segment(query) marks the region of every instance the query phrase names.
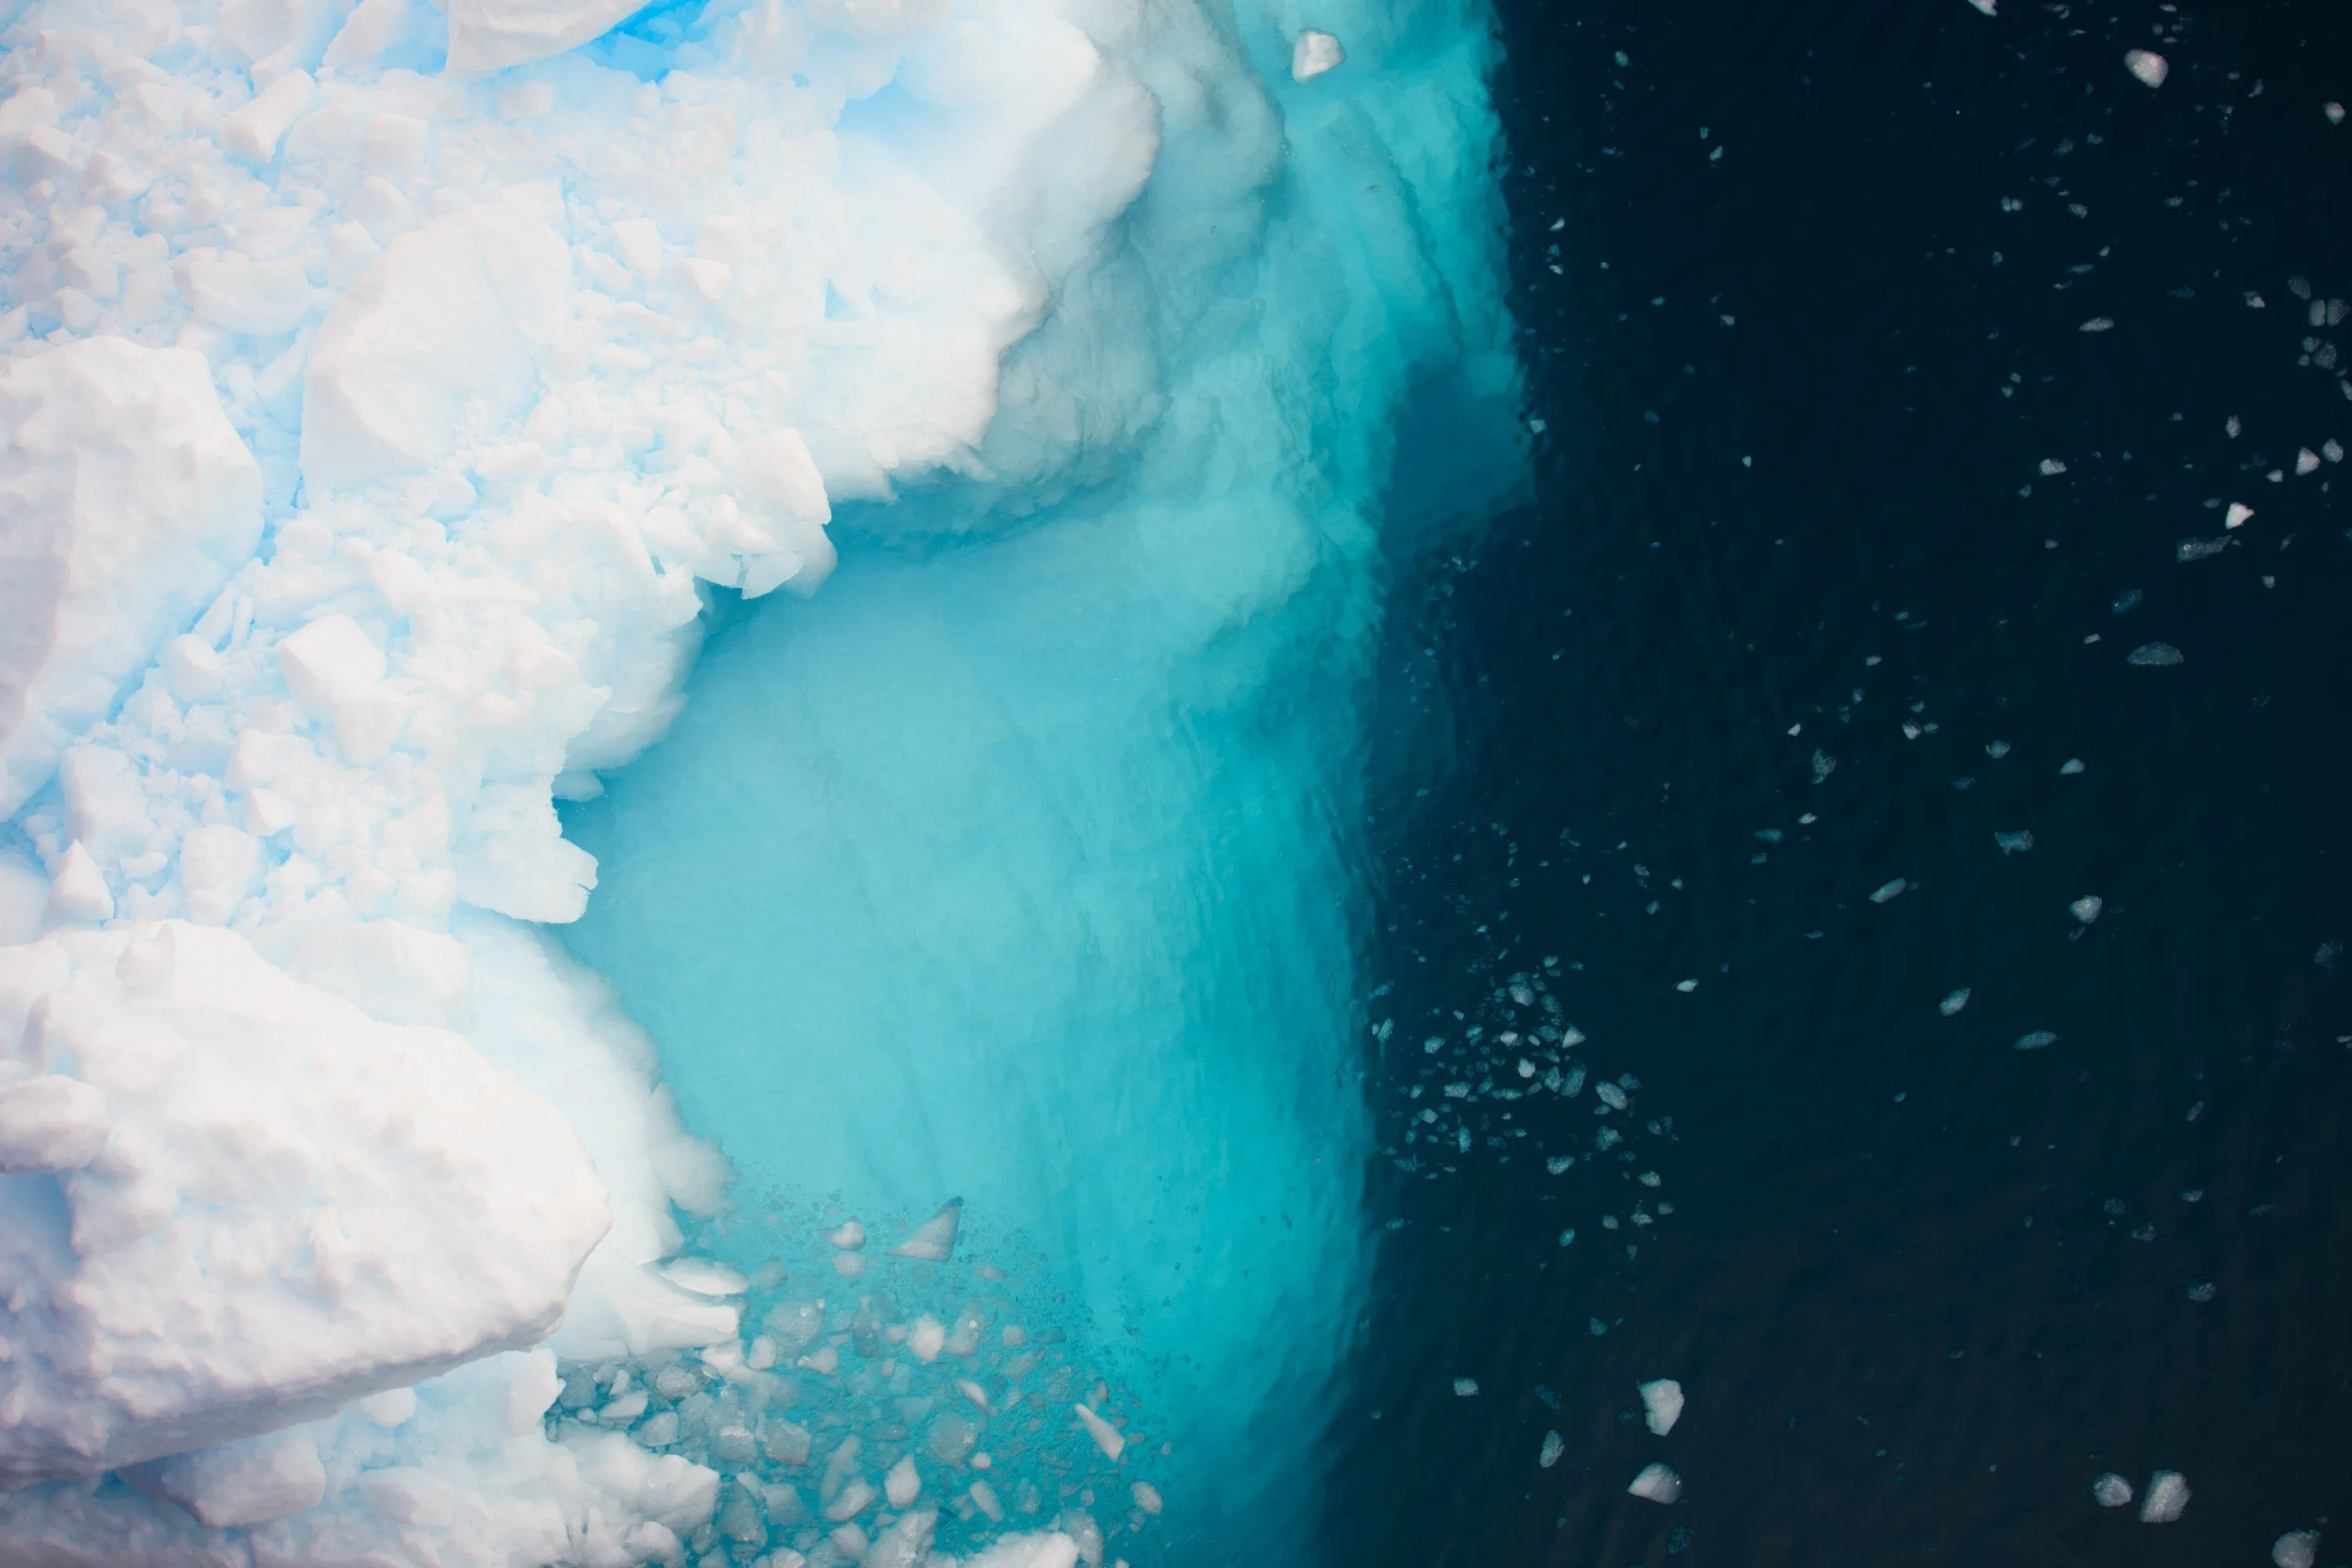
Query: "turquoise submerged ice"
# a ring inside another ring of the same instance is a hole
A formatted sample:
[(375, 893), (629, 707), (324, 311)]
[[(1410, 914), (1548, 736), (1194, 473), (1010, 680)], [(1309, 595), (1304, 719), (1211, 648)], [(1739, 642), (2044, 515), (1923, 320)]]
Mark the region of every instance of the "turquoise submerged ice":
[[(1320, 1506), (1318, 1452), (1365, 1279), (1357, 849), (1370, 663), (1389, 574), (1507, 500), (1519, 481), (1483, 9), (1470, 3), (1285, 7), (840, 0), (629, 9), (571, 0), (236, 0), (220, 7), (34, 3), (16, 12), (0, 72), (9, 558), (41, 562), (0, 590), (0, 1282), (16, 1300), (0, 1384), (0, 1562), (843, 1563), (1296, 1560)], [(885, 1254), (950, 1197), (964, 1202), (951, 1262)], [(1296, 82), (1293, 40), (1308, 26), (1338, 36), (1345, 64)], [(70, 477), (104, 471), (122, 499), (100, 507)]]

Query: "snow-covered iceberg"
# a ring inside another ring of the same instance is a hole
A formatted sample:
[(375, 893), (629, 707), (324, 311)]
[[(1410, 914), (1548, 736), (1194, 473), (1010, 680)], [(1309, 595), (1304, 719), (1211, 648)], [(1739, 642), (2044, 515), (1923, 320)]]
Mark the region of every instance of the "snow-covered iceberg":
[(1175, 0), (715, 0), (641, 9), (579, 0), (28, 0), (0, 18), (0, 1563), (1107, 1563), (1218, 1535), (1286, 1556), (1312, 1517), (1319, 1419), (1362, 1279), (1352, 996), (1360, 712), (1388, 564), (1509, 496), (1518, 478), (1482, 7), (1469, 0), (1357, 0), (1334, 13)]

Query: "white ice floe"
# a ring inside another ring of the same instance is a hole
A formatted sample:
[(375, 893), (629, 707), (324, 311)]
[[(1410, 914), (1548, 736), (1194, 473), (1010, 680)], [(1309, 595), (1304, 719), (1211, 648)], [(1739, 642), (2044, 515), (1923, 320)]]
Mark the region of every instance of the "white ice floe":
[(1643, 1468), (1626, 1489), (1630, 1494), (1663, 1505), (1671, 1505), (1679, 1500), (1683, 1489), (1682, 1478), (1664, 1463), (1653, 1462)]
[(2284, 1532), (2276, 1539), (2272, 1549), (2272, 1560), (2276, 1568), (2314, 1568), (2321, 1538), (2319, 1531), (2308, 1529), (2299, 1529)]
[(2126, 1479), (2110, 1470), (2095, 1477), (2091, 1486), (2094, 1500), (2100, 1507), (2112, 1509), (2126, 1506), (2133, 1500), (2136, 1492)]
[(2124, 58), (2126, 68), (2135, 78), (2150, 88), (2158, 88), (2163, 85), (2169, 72), (2169, 64), (2164, 56), (2143, 48), (2133, 48), (2126, 52)]
[(1295, 37), (1291, 63), (1291, 74), (1295, 81), (1303, 83), (1334, 69), (1344, 62), (1347, 57), (1339, 39), (1330, 33), (1309, 28), (1301, 30)]
[(1639, 1391), (1645, 1412), (1645, 1423), (1652, 1433), (1662, 1436), (1667, 1435), (1677, 1422), (1685, 1406), (1685, 1397), (1681, 1384), (1675, 1379), (1657, 1379), (1639, 1384)]
[(2159, 1468), (2152, 1474), (2143, 1497), (2139, 1518), (2142, 1523), (2168, 1523), (2177, 1521), (2182, 1515), (2191, 1498), (2190, 1489), (2180, 1472)]

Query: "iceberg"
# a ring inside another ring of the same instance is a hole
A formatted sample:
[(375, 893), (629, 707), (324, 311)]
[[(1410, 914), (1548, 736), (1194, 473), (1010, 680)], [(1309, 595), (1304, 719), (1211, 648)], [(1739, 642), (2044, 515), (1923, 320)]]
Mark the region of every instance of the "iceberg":
[(1389, 579), (1511, 502), (1525, 481), (1486, 79), (1496, 47), (1478, 0), (1398, 0), (1349, 8), (1344, 69), (1294, 72), (1304, 17), (1253, 0), (712, 0), (642, 8), (587, 0), (28, 0), (0, 25), (0, 1563), (1056, 1563), (1299, 1551), (1315, 1524), (1323, 1435), (1367, 1274), (1356, 975), (1367, 689)]

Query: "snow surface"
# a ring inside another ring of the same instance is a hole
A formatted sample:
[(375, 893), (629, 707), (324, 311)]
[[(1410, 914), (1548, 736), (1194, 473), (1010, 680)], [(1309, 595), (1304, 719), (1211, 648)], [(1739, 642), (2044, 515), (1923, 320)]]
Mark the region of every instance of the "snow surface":
[[(1349, 1086), (1351, 770), (1384, 563), (1492, 506), (1517, 484), (1481, 9), (1462, 0), (1349, 8), (1348, 71), (1295, 87), (1290, 8), (1149, 0), (730, 0), (646, 13), (576, 0), (30, 0), (0, 25), (0, 1563), (628, 1563), (776, 1542), (771, 1563), (943, 1563), (950, 1528), (992, 1568), (1098, 1563), (1159, 1508), (1098, 1525), (1059, 1481), (1073, 1464), (1118, 1467), (1097, 1489), (1240, 1521), (1276, 1498), (1310, 1516), (1317, 1410), (1361, 1273), (1352, 1205), (1363, 1114)], [(576, 943), (661, 1037), (666, 1075), (762, 1191), (853, 1196), (898, 1247), (836, 1251), (811, 1291), (862, 1276), (895, 1296), (791, 1296), (751, 1258), (682, 1258), (688, 1232), (726, 1251), (729, 1164), (683, 1126), (649, 1042), (597, 979), (531, 928), (610, 909), (688, 942), (755, 910), (700, 885), (747, 875), (836, 962), (790, 972), (788, 1028), (713, 1044), (780, 976), (743, 973), (685, 1017), (638, 982), (670, 949), (627, 923)], [(678, 839), (604, 868), (564, 835), (555, 802), (667, 784), (693, 736), (617, 774), (677, 720), (717, 588), (751, 596), (814, 594), (801, 616), (744, 622), (689, 715), (760, 684), (786, 717), (773, 779), (735, 773), (763, 827), (732, 845), (688, 808)], [(1023, 1345), (1011, 1284), (971, 1253), (975, 1222), (1073, 1299), (1072, 1345), (1138, 1373), (1117, 1393)], [(874, 1415), (875, 1360), (930, 1322), (939, 1342), (889, 1417)], [(1028, 1377), (1065, 1412), (1045, 1469), (1003, 1429)], [(790, 1476), (818, 1457), (787, 1407), (843, 1427), (813, 1510)], [(912, 1399), (929, 1411), (919, 1450), (880, 1448)]]

